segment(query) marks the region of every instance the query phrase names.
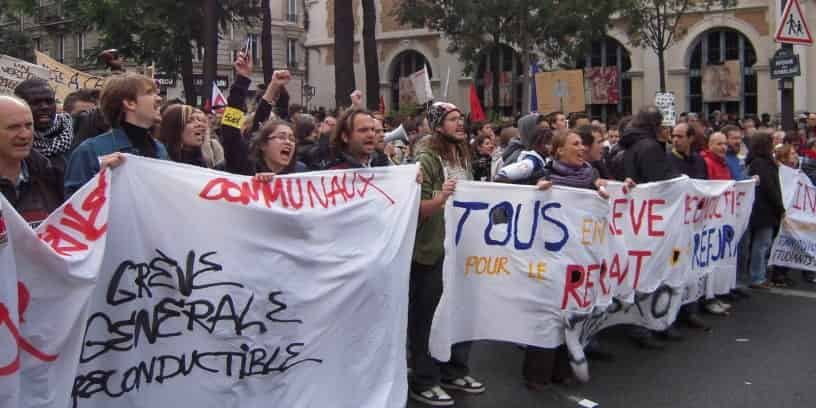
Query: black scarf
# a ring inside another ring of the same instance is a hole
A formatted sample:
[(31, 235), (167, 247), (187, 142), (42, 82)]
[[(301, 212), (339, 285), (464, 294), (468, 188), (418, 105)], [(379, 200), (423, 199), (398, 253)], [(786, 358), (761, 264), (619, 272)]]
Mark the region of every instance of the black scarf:
[(126, 122), (122, 122), (122, 129), (126, 134), (133, 147), (137, 150), (139, 155), (152, 158), (158, 158), (158, 155), (155, 143), (150, 133), (150, 129), (146, 129)]

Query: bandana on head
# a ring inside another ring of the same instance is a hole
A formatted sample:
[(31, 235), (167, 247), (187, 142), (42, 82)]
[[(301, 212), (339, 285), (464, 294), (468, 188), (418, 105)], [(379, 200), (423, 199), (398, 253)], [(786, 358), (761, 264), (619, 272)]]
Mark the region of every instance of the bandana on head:
[(433, 130), (440, 126), (447, 115), (452, 112), (455, 111), (461, 112), (458, 107), (450, 103), (446, 102), (434, 102), (428, 109), (427, 115), (429, 126)]

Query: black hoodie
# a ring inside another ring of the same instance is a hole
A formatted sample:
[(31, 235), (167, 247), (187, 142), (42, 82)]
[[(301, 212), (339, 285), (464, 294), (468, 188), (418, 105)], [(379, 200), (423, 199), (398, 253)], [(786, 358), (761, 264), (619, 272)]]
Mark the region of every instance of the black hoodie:
[(621, 180), (630, 178), (637, 183), (644, 183), (661, 181), (671, 179), (673, 175), (671, 167), (666, 159), (666, 153), (665, 144), (658, 141), (655, 134), (646, 129), (636, 128), (627, 128), (624, 133), (613, 154), (612, 163), (612, 171), (616, 179)]

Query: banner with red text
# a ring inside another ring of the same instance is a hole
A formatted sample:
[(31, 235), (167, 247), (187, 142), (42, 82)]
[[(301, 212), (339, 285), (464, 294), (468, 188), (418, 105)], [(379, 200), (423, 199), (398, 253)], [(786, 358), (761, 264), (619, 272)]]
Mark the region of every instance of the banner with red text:
[[(281, 176), (266, 184), (244, 177), (167, 162), (128, 156), (124, 165), (95, 180), (38, 229), (39, 238), (3, 203), (8, 236), (1, 250), (0, 302), (10, 307), (0, 326), (0, 368), (14, 361), (14, 349), (20, 350), (23, 365), (0, 376), (0, 399), (3, 407), (132, 407), (155, 406), (238, 407), (269, 405), (285, 407), (379, 407), (403, 405), (407, 395), (405, 356), (409, 270), (418, 213), (419, 195), (414, 166)], [(15, 280), (25, 285), (26, 291), (14, 292)]]
[(620, 183), (608, 183), (610, 198), (604, 201), (595, 191), (556, 187), (543, 192), (532, 187), (459, 182), (456, 192), (446, 208), (446, 256), (444, 270), (444, 292), (435, 316), (431, 337), (431, 352), (437, 359), (448, 360), (451, 344), (470, 340), (491, 339), (551, 348), (567, 342), (578, 378), (589, 379), (582, 348), (591, 337), (603, 328), (619, 324), (634, 324), (656, 330), (664, 329), (674, 321), (683, 301), (684, 289), (692, 282), (735, 265), (736, 246), (746, 227), (753, 201), (754, 182), (706, 182), (684, 177), (664, 182), (643, 184), (631, 189)]
[(816, 188), (810, 179), (802, 171), (792, 169), (786, 166), (780, 166), (779, 171), (783, 200), (785, 204), (786, 213), (778, 234), (772, 247), (769, 264), (805, 270), (816, 271)]

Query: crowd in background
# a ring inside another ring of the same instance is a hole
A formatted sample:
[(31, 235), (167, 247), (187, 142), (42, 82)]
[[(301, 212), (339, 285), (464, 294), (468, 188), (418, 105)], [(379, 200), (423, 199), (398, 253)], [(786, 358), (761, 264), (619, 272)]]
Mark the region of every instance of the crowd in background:
[[(337, 112), (307, 111), (300, 106), (290, 105), (286, 88), (291, 77), (287, 71), (276, 71), (271, 81), (260, 88), (255, 99), (250, 98), (252, 62), (240, 53), (235, 63), (236, 79), (229, 91), (227, 105), (207, 111), (175, 101), (162, 101), (154, 81), (138, 74), (122, 73), (109, 77), (102, 91), (81, 90), (69, 95), (59, 108), (48, 82), (36, 79), (26, 80), (15, 90), (16, 97), (0, 96), (0, 191), (31, 224), (39, 223), (102, 168), (121, 165), (125, 153), (216, 169), (268, 181), (276, 175), (319, 170), (347, 169), (420, 163), (421, 202), (409, 291), (410, 397), (430, 406), (452, 406), (451, 389), (479, 395), (486, 387), (468, 373), (469, 342), (453, 346), (451, 362), (439, 363), (427, 352), (431, 322), (442, 292), (444, 221), (442, 210), (460, 180), (536, 185), (541, 189), (562, 185), (593, 190), (606, 198), (605, 182), (618, 179), (633, 186), (686, 175), (694, 179), (739, 180), (754, 177), (758, 181), (756, 198), (748, 231), (740, 244), (738, 271), (748, 287), (758, 290), (792, 285), (791, 270), (767, 267), (770, 246), (784, 213), (778, 175), (779, 166), (800, 168), (816, 183), (816, 112), (800, 117), (800, 128), (784, 131), (771, 127), (770, 116), (738, 118), (715, 111), (708, 119), (693, 113), (683, 113), (674, 127), (664, 127), (662, 113), (654, 106), (645, 106), (634, 115), (603, 123), (582, 113), (535, 113), (496, 122), (470, 121), (457, 106), (444, 102), (430, 103), (413, 116), (391, 117), (364, 109), (360, 92), (352, 93), (352, 106)], [(527, 348), (523, 370), (524, 383), (533, 390), (571, 378), (565, 349)], [(727, 294), (708, 298), (684, 307), (679, 320), (693, 328), (708, 329), (701, 312), (727, 316), (733, 303), (750, 295), (744, 287)], [(643, 348), (663, 349), (668, 341), (683, 339), (674, 329), (654, 333), (632, 328), (630, 337)], [(590, 358), (611, 358), (597, 339), (588, 348)], [(803, 271), (806, 282), (816, 283), (816, 277)]]

